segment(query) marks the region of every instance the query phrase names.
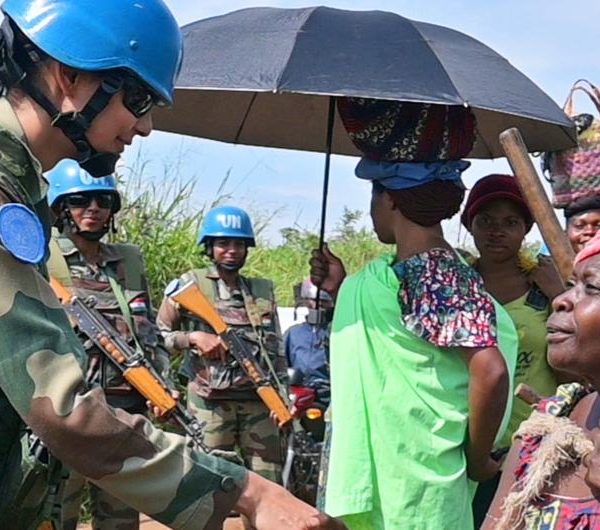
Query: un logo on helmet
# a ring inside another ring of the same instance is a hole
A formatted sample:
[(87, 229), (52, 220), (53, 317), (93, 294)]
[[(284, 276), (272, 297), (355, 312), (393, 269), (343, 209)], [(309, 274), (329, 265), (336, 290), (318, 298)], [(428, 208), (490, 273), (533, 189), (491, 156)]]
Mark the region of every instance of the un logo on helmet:
[(217, 220), (221, 226), (225, 228), (238, 229), (242, 229), (242, 221), (241, 216), (230, 214), (220, 214), (217, 216)]

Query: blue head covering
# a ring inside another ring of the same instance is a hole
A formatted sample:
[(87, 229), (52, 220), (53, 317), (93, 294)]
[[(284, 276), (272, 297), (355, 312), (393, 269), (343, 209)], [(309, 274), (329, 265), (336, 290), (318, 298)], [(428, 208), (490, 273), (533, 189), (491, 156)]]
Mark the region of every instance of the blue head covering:
[(460, 186), (464, 187), (460, 175), (470, 166), (470, 162), (462, 160), (454, 161), (422, 162), (396, 162), (376, 161), (366, 158), (362, 158), (356, 168), (355, 173), (358, 178), (379, 182), (385, 188), (391, 190), (398, 190), (416, 187), (436, 180), (456, 182)]

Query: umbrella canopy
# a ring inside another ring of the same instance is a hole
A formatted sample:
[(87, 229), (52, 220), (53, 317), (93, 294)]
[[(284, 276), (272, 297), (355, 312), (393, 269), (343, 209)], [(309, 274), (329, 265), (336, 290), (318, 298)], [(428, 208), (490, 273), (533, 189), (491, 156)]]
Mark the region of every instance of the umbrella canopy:
[[(497, 139), (500, 132), (511, 127), (518, 127), (530, 151), (557, 150), (575, 145), (576, 137), (572, 123), (551, 98), (501, 56), (480, 42), (462, 33), (440, 26), (411, 20), (392, 13), (377, 11), (349, 11), (323, 7), (298, 9), (250, 8), (189, 24), (183, 28), (185, 54), (173, 109), (160, 109), (154, 114), (157, 129), (233, 143), (324, 152), (329, 102), (327, 96), (350, 96), (470, 107), (477, 118), (477, 140), (469, 157), (486, 158), (505, 156)], [(336, 114), (333, 137), (332, 153), (359, 155)]]

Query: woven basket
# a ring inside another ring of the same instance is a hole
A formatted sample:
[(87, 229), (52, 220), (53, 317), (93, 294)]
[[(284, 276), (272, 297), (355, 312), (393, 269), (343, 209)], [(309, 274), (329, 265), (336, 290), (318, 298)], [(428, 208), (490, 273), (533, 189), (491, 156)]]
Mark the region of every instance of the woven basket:
[(600, 116), (600, 90), (587, 80), (578, 80), (571, 89), (564, 107), (565, 113), (573, 118), (578, 128), (578, 146), (570, 149), (547, 154), (546, 164), (553, 193), (553, 205), (557, 208), (564, 208), (578, 200), (595, 196), (600, 196), (600, 118), (587, 114), (576, 114), (573, 98), (575, 92), (580, 91), (588, 95)]

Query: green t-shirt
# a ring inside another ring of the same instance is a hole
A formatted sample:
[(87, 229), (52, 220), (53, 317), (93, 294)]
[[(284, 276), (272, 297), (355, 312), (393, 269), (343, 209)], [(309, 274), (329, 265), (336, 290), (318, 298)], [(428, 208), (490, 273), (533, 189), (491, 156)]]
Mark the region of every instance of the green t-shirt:
[[(514, 383), (515, 387), (520, 383), (526, 383), (542, 396), (553, 396), (557, 387), (557, 383), (554, 373), (547, 362), (546, 321), (549, 315), (549, 304), (543, 309), (534, 308), (527, 303), (528, 292), (521, 297), (504, 305), (504, 307), (512, 319), (517, 330), (519, 341), (519, 346)], [(504, 436), (498, 445), (503, 448), (511, 445), (512, 436), (522, 422), (529, 417), (532, 410), (530, 406), (520, 399), (515, 399), (509, 424)]]
[[(470, 482), (467, 478), (464, 445), (467, 436), (469, 372), (457, 348), (440, 348), (410, 333), (402, 323), (398, 298), (400, 283), (392, 267), (393, 256), (385, 256), (369, 264), (360, 272), (346, 279), (338, 296), (331, 340), (332, 416), (333, 428), (326, 498), (326, 511), (335, 516), (344, 516), (351, 529), (393, 529), (470, 530), (472, 526)], [(516, 333), (508, 315), (496, 304), (499, 343), (512, 378), (516, 356)]]

